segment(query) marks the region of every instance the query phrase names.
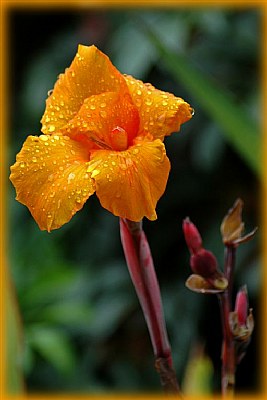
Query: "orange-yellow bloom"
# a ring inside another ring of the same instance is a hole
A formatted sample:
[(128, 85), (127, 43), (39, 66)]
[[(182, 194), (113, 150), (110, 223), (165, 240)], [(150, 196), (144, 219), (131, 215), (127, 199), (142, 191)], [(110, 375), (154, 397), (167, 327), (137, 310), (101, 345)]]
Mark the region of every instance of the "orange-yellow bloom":
[(184, 100), (173, 95), (159, 90), (132, 77), (123, 75), (113, 66), (108, 57), (94, 46), (89, 47), (80, 45), (71, 66), (60, 76), (46, 102), (46, 107), (42, 120), (42, 135), (28, 137), (17, 157), (16, 162), (11, 168), (10, 178), (17, 191), (17, 200), (26, 205), (41, 229), (49, 231), (60, 227), (71, 219), (76, 212), (81, 209), (88, 198), (95, 192), (104, 208), (116, 215), (134, 221), (139, 221), (145, 216), (151, 220), (156, 219), (155, 207), (165, 189), (170, 168), (163, 141), (165, 136), (179, 130), (181, 124), (190, 119), (192, 115), (192, 109)]

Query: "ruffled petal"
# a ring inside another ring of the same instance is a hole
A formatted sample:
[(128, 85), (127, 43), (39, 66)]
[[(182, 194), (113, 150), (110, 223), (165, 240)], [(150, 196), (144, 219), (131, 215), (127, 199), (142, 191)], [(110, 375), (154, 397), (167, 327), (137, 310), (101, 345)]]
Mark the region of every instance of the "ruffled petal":
[(42, 132), (48, 134), (58, 131), (62, 127), (77, 114), (85, 99), (93, 95), (108, 92), (115, 92), (119, 90), (121, 86), (125, 86), (125, 80), (118, 70), (114, 67), (108, 57), (94, 46), (87, 46), (79, 45), (77, 53), (70, 67), (66, 69), (64, 73), (60, 75), (52, 93), (46, 101), (46, 109), (41, 121), (42, 125)]
[(136, 79), (131, 76), (125, 75), (125, 79), (127, 83), (133, 100), (139, 110), (140, 122), (140, 129), (139, 127), (140, 134), (144, 135), (151, 134), (155, 140), (158, 138), (162, 140), (171, 133), (179, 131), (181, 124), (191, 119), (194, 110), (181, 98), (175, 97), (173, 94), (159, 90), (150, 84), (146, 83), (145, 84), (141, 81)]
[(119, 152), (113, 152), (106, 150), (97, 151), (93, 154), (88, 171), (92, 173), (91, 175), (96, 184), (96, 193), (100, 201), (102, 206), (111, 212), (115, 215), (134, 221), (139, 221), (145, 216), (151, 220), (157, 219), (155, 208), (158, 200), (164, 192), (166, 185), (170, 168), (170, 164), (166, 154), (164, 145), (159, 139), (152, 142), (143, 142), (131, 147), (127, 151)]
[(89, 155), (86, 149), (79, 143), (72, 140), (68, 136), (54, 135), (43, 135), (39, 136), (29, 136), (26, 140), (20, 152), (17, 156), (16, 162), (11, 168), (11, 172), (10, 179), (15, 187), (17, 194), (17, 200), (28, 207), (32, 215), (38, 224), (41, 230), (48, 230), (57, 229), (70, 220), (75, 213), (82, 208), (85, 202), (95, 191), (95, 187), (94, 182), (87, 172)]
[(63, 128), (62, 132), (77, 140), (84, 139), (84, 135), (102, 148), (109, 148), (115, 150), (126, 150), (133, 142), (133, 138), (137, 135), (139, 126), (139, 116), (137, 108), (133, 103), (127, 88), (118, 92), (109, 92), (93, 96), (85, 100), (83, 105), (77, 115)]

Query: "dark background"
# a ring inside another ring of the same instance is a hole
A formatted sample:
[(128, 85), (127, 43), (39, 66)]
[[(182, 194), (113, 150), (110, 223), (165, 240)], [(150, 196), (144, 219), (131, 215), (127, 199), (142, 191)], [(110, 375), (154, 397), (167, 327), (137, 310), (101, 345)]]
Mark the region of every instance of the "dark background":
[[(150, 243), (162, 292), (163, 302), (174, 360), (179, 380), (185, 382), (187, 368), (199, 347), (210, 358), (215, 372), (210, 376), (210, 369), (202, 363), (204, 377), (207, 381), (207, 391), (220, 389), (221, 328), (217, 296), (195, 294), (184, 287), (184, 283), (190, 273), (188, 252), (182, 235), (181, 222), (187, 215), (198, 226), (206, 247), (215, 253), (222, 268), (224, 251), (220, 236), (220, 224), (224, 215), (238, 196), (244, 200), (244, 219), (247, 231), (260, 224), (260, 180), (246, 163), (225, 139), (223, 131), (201, 107), (182, 81), (174, 81), (163, 65), (162, 61), (140, 27), (140, 22), (152, 24), (166, 45), (187, 56), (192, 62), (232, 95), (238, 105), (256, 121), (260, 121), (260, 74), (261, 12), (254, 8), (145, 9), (35, 9), (11, 9), (8, 14), (9, 82), (10, 101), (9, 114), (9, 163), (14, 164), (15, 156), (28, 134), (40, 134), (40, 120), (44, 110), (47, 91), (53, 87), (57, 77), (72, 61), (79, 43), (97, 46), (108, 55), (119, 70), (182, 97), (195, 108), (195, 117), (183, 126), (180, 133), (167, 138), (165, 143), (172, 167), (166, 191), (157, 206), (158, 221), (144, 221), (144, 227)], [(78, 392), (85, 393), (119, 391), (139, 392), (160, 390), (158, 377), (153, 367), (153, 353), (144, 319), (128, 274), (119, 239), (118, 219), (101, 207), (96, 197), (92, 197), (67, 225), (52, 233), (41, 232), (25, 207), (15, 201), (15, 190), (9, 182), (8, 186), (9, 230), (9, 254), (10, 274), (15, 287), (22, 324), (24, 343), (22, 366), (26, 387), (29, 392)], [(247, 283), (251, 306), (254, 311), (256, 326), (248, 352), (237, 371), (237, 390), (241, 392), (257, 391), (260, 387), (260, 281), (260, 229), (256, 238), (238, 249), (234, 290)]]

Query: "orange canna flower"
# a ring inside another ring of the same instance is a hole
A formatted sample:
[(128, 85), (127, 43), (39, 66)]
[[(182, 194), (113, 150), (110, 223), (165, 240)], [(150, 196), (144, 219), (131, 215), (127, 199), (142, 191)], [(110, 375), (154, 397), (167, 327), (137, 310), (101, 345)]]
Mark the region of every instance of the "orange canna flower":
[(65, 73), (60, 75), (52, 93), (46, 100), (46, 107), (42, 120), (41, 136), (28, 136), (16, 159), (16, 163), (12, 166), (10, 178), (16, 189), (18, 201), (27, 206), (41, 229), (50, 231), (58, 228), (69, 221), (93, 193), (97, 195), (102, 206), (117, 216), (138, 222), (145, 216), (152, 221), (156, 219), (155, 209), (157, 202), (164, 192), (170, 168), (163, 141), (164, 137), (179, 130), (181, 124), (190, 119), (192, 115), (192, 109), (184, 100), (173, 95), (156, 89), (151, 84), (146, 84), (130, 76), (122, 75), (112, 64), (108, 57), (95, 47), (79, 45), (77, 53), (70, 67), (66, 69)]

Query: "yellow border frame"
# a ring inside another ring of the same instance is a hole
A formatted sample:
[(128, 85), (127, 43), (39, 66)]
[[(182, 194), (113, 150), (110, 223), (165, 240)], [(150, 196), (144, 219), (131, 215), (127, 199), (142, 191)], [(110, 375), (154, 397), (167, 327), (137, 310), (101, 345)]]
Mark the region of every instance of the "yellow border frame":
[[(265, 116), (266, 103), (267, 45), (265, 41), (267, 37), (267, 3), (263, 0), (234, 0), (220, 0), (216, 1), (208, 0), (127, 0), (126, 4), (123, 0), (95, 0), (91, 1), (81, 0), (0, 0), (1, 4), (0, 21), (0, 31), (1, 37), (0, 50), (1, 54), (0, 77), (1, 87), (0, 98), (1, 116), (0, 120), (1, 134), (1, 173), (0, 180), (2, 192), (2, 198), (0, 210), (0, 256), (2, 266), (0, 279), (1, 323), (1, 328), (5, 319), (5, 295), (8, 286), (5, 268), (7, 264), (6, 239), (5, 235), (7, 224), (5, 217), (5, 191), (8, 173), (5, 168), (6, 162), (5, 151), (8, 141), (7, 134), (8, 130), (7, 109), (8, 99), (7, 84), (8, 58), (7, 35), (7, 23), (6, 12), (11, 8), (40, 8), (44, 9), (61, 8), (105, 8), (114, 9), (119, 7), (124, 8), (146, 8), (150, 7), (161, 8), (184, 7), (188, 8), (221, 7), (240, 7), (244, 8), (257, 7), (261, 8), (264, 18), (262, 45), (262, 81), (264, 98), (263, 103), (262, 115)], [(4, 360), (5, 348), (5, 341), (3, 329), (0, 331), (0, 353), (3, 358), (0, 362), (0, 392), (2, 400), (35, 400), (39, 399), (90, 400), (151, 400), (164, 399), (164, 395), (148, 394), (129, 394), (79, 395), (72, 394), (52, 395), (35, 394), (18, 396), (9, 395), (4, 392), (5, 372)], [(266, 370), (267, 366), (267, 348), (266, 344), (267, 338), (267, 299), (266, 292), (264, 289), (262, 297), (262, 372), (263, 392), (259, 394), (243, 395), (237, 398), (241, 400), (258, 400), (267, 398)], [(263, 265), (267, 264), (266, 246), (267, 236), (267, 198), (266, 171), (265, 173), (262, 186), (262, 202), (261, 215), (264, 222), (262, 233), (263, 240), (262, 244), (264, 252), (263, 259)], [(264, 155), (266, 155), (267, 145), (266, 135), (263, 134)], [(187, 400), (203, 399), (208, 397), (191, 397)], [(266, 272), (263, 271), (264, 284), (267, 285)], [(263, 133), (267, 127), (265, 118), (263, 124)], [(209, 399), (219, 399), (222, 397), (212, 395)], [(173, 400), (178, 397), (167, 397)]]

